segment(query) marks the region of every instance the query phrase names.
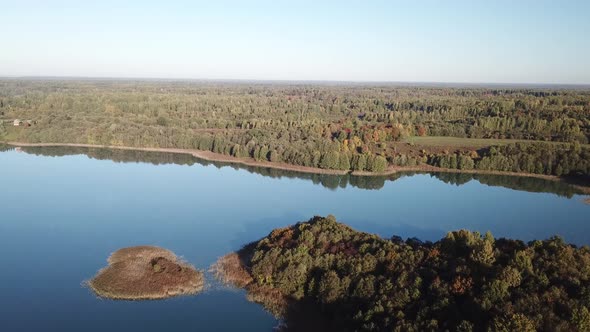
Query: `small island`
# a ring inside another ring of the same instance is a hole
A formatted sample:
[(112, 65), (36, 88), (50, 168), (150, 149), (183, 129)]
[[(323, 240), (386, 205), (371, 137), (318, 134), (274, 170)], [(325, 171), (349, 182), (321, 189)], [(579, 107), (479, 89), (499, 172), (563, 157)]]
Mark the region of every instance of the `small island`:
[(586, 331), (590, 329), (590, 248), (566, 244), (560, 237), (526, 243), (518, 240), (494, 239), (490, 233), (482, 234), (465, 230), (449, 232), (445, 238), (433, 243), (413, 239), (403, 240), (395, 235), (389, 239), (357, 231), (329, 217), (318, 217), (286, 228), (273, 230), (268, 236), (218, 260), (213, 269), (222, 281), (247, 290), (249, 299), (262, 304), (284, 322), (284, 330), (293, 331), (395, 331)]
[(192, 266), (182, 261), (172, 252), (162, 248), (151, 246), (136, 246), (121, 249), (111, 254), (108, 260), (108, 266), (100, 270), (95, 277), (86, 284), (100, 297), (121, 300), (145, 300), (162, 299), (182, 295), (196, 294), (202, 290), (204, 285), (203, 273)]

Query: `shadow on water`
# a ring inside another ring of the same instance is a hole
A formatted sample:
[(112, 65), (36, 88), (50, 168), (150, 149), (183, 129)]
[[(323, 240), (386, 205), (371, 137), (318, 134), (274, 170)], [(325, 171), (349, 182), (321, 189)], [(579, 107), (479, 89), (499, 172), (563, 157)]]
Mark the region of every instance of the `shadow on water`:
[(350, 303), (335, 303), (331, 304), (331, 310), (327, 310), (315, 301), (307, 300), (300, 300), (290, 304), (283, 319), (283, 323), (279, 326), (278, 330), (286, 332), (329, 331), (347, 331), (351, 329), (348, 322), (342, 318), (345, 317), (336, 313), (343, 310), (337, 308), (353, 305)]
[(482, 184), (490, 186), (501, 187), (520, 191), (544, 193), (551, 193), (560, 196), (570, 198), (577, 194), (585, 194), (582, 192), (569, 184), (579, 184), (579, 181), (569, 178), (565, 182), (557, 181), (552, 181), (539, 178), (502, 175), (472, 174), (462, 173), (430, 173), (432, 176), (445, 183), (459, 186), (475, 180)]
[[(384, 176), (354, 176), (349, 174), (343, 175), (315, 174), (261, 167), (257, 167), (223, 162), (216, 162), (204, 160), (188, 154), (97, 148), (73, 147), (22, 147), (21, 150), (29, 154), (47, 156), (85, 155), (92, 159), (103, 160), (109, 160), (122, 163), (149, 163), (155, 165), (171, 164), (192, 166), (196, 164), (204, 166), (213, 166), (218, 168), (229, 167), (236, 170), (241, 170), (271, 178), (283, 178), (307, 180), (332, 190), (350, 187), (369, 190), (377, 190), (383, 188), (387, 181), (394, 181), (403, 177), (419, 174), (415, 172), (407, 172)], [(420, 173), (429, 175), (443, 182), (459, 186), (474, 180), (484, 185), (502, 187), (521, 191), (545, 193), (551, 193), (556, 195), (570, 198), (577, 194), (584, 194), (580, 190), (569, 184), (580, 184), (580, 178), (566, 178), (562, 181), (552, 181), (538, 178), (501, 175), (457, 173), (435, 173)], [(0, 145), (0, 152), (14, 149), (12, 146)]]
[(14, 147), (6, 144), (0, 143), (0, 152), (4, 152), (14, 150)]

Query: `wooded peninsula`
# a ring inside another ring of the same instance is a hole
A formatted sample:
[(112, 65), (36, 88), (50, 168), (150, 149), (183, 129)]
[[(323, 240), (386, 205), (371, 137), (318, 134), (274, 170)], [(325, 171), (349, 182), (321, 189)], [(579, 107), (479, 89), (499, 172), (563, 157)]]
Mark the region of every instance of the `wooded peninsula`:
[(214, 267), (219, 278), (227, 283), (246, 289), (251, 300), (261, 303), (270, 311), (284, 320), (288, 331), (562, 331), (588, 331), (590, 326), (590, 250), (588, 246), (578, 247), (566, 244), (560, 237), (526, 243), (518, 240), (496, 239), (490, 233), (482, 234), (465, 230), (449, 232), (445, 238), (433, 243), (411, 238), (404, 241), (396, 235), (388, 239), (354, 230), (330, 217), (319, 217), (284, 228), (274, 230), (267, 236), (246, 246), (239, 251), (222, 257)]
[(492, 172), (588, 178), (590, 170), (590, 89), (417, 86), (387, 84), (287, 83), (187, 81), (75, 80), (37, 80), (5, 79), (0, 81), (0, 142), (75, 144), (137, 148), (195, 150), (212, 153), (212, 158), (227, 157), (225, 161), (239, 161), (253, 165), (282, 165), (305, 171), (368, 174), (380, 174), (398, 169), (425, 170), (443, 169), (470, 172)]

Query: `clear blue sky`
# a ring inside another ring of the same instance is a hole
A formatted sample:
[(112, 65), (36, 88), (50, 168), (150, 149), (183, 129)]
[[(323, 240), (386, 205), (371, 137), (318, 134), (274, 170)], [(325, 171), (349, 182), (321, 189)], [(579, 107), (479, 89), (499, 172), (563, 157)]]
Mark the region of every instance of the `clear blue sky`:
[(549, 83), (590, 83), (590, 1), (498, 0), (442, 1), (309, 1), (305, 0), (275, 1), (58, 1), (0, 0), (0, 76), (64, 76), (241, 79), (452, 82)]

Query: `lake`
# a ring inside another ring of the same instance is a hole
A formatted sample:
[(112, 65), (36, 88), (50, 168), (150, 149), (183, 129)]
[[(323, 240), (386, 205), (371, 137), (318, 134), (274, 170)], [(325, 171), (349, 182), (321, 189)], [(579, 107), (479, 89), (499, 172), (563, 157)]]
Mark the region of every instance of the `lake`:
[(117, 301), (98, 299), (82, 284), (105, 265), (108, 255), (119, 248), (143, 244), (155, 245), (170, 249), (198, 268), (206, 270), (219, 257), (269, 233), (272, 229), (307, 220), (313, 216), (332, 214), (355, 229), (375, 233), (385, 237), (396, 235), (434, 241), (444, 236), (447, 231), (464, 228), (522, 240), (544, 239), (557, 234), (569, 242), (581, 245), (590, 245), (590, 206), (582, 202), (583, 197), (567, 184), (531, 178), (458, 174), (409, 174), (386, 177), (362, 177), (304, 174), (207, 162), (186, 155), (80, 148), (23, 148), (23, 153), (10, 149), (0, 152), (1, 189), (0, 246), (0, 320), (3, 331), (55, 330), (64, 331), (169, 331), (182, 330), (217, 331), (270, 331), (278, 322), (260, 306), (245, 299), (245, 292), (220, 286), (207, 272), (209, 287), (203, 294), (160, 301)]

